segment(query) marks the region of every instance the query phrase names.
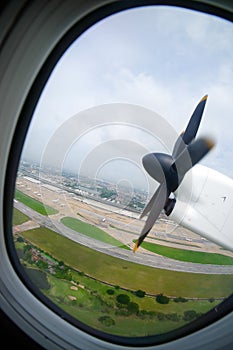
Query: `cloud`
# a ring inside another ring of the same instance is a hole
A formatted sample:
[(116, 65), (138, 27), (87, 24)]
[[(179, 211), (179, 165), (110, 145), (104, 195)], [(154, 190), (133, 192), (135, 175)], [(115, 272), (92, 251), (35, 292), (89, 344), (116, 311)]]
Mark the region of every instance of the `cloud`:
[[(179, 133), (184, 129), (199, 99), (207, 93), (209, 96), (199, 132), (213, 135), (217, 141), (216, 149), (205, 159), (217, 169), (219, 165), (231, 173), (232, 122), (233, 96), (233, 52), (232, 48), (233, 32), (231, 23), (212, 16), (189, 10), (162, 6), (156, 7), (149, 6), (121, 12), (100, 22), (87, 31), (69, 48), (55, 68), (43, 92), (33, 118), (24, 149), (24, 156), (39, 160), (49, 141), (57, 130), (78, 113), (96, 106), (114, 103), (126, 103), (145, 107), (159, 114), (172, 127)], [(107, 140), (115, 140), (120, 133), (124, 139), (139, 139), (146, 144), (146, 134), (137, 135), (135, 130), (116, 126), (112, 128), (102, 128), (82, 140), (82, 149), (88, 151), (94, 145), (98, 145)]]

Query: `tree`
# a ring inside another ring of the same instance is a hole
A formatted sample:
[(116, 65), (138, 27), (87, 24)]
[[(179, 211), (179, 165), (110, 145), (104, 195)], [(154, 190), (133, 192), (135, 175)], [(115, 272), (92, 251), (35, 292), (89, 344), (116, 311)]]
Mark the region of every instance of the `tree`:
[(123, 294), (119, 294), (116, 298), (117, 302), (121, 304), (127, 305), (130, 301), (130, 299), (128, 295)]
[(163, 304), (168, 304), (169, 302), (169, 298), (163, 295), (164, 294), (159, 294), (158, 296), (157, 294), (156, 300), (158, 303)]
[(136, 296), (142, 298), (145, 296), (145, 292), (141, 290), (137, 290), (135, 293)]
[(107, 294), (112, 295), (116, 292), (112, 289), (108, 289), (107, 292)]
[(127, 308), (130, 314), (137, 314), (139, 310), (139, 305), (137, 303), (133, 302), (129, 302), (127, 306)]
[(28, 244), (27, 243), (24, 247), (24, 250), (25, 252), (31, 250), (32, 246)]

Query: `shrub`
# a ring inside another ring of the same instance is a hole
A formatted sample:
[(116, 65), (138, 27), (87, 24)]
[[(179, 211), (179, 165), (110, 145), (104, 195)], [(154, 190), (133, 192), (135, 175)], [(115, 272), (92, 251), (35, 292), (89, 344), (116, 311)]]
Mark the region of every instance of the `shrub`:
[(180, 320), (180, 316), (178, 315), (177, 314), (177, 313), (169, 313), (171, 314), (167, 314), (166, 317), (167, 319), (173, 321), (173, 322), (177, 322)]
[(100, 322), (104, 325), (108, 327), (115, 325), (115, 321), (109, 316), (102, 316), (98, 318), (99, 322)]
[(198, 317), (198, 313), (197, 315), (196, 311), (192, 310), (188, 310), (184, 312), (183, 320), (188, 321), (190, 321)]
[(165, 314), (164, 314), (160, 312), (157, 314), (158, 321), (159, 320), (160, 321), (164, 321), (166, 318)]
[(179, 303), (179, 302), (183, 303), (188, 301), (188, 300), (182, 297), (177, 297), (179, 298), (175, 298), (174, 301), (174, 302)]
[(107, 294), (112, 295), (116, 292), (112, 289), (108, 289), (107, 292)]

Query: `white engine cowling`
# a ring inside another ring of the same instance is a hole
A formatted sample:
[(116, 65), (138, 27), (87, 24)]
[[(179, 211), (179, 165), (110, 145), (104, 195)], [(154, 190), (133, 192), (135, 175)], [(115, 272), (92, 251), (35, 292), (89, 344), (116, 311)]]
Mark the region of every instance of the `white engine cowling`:
[(197, 164), (187, 173), (178, 189), (175, 193), (176, 203), (172, 212), (169, 217), (170, 218), (179, 224), (228, 249), (233, 251), (233, 180), (230, 178), (210, 168)]

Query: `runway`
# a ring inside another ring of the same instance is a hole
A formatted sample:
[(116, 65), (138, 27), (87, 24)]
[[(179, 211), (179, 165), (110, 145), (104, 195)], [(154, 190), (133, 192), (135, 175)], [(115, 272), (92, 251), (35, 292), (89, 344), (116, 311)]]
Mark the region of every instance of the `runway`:
[[(33, 229), (33, 224), (48, 228), (78, 243), (105, 254), (111, 255), (111, 256), (138, 264), (144, 265), (157, 268), (175, 271), (204, 274), (233, 274), (233, 266), (227, 265), (213, 265), (184, 262), (164, 257), (159, 255), (138, 251), (135, 254), (132, 250), (128, 250), (112, 246), (89, 237), (75, 231), (67, 227), (57, 220), (55, 215), (48, 217), (40, 214), (20, 202), (15, 201), (13, 206), (32, 219), (32, 227)], [(19, 225), (17, 230), (21, 230)]]

